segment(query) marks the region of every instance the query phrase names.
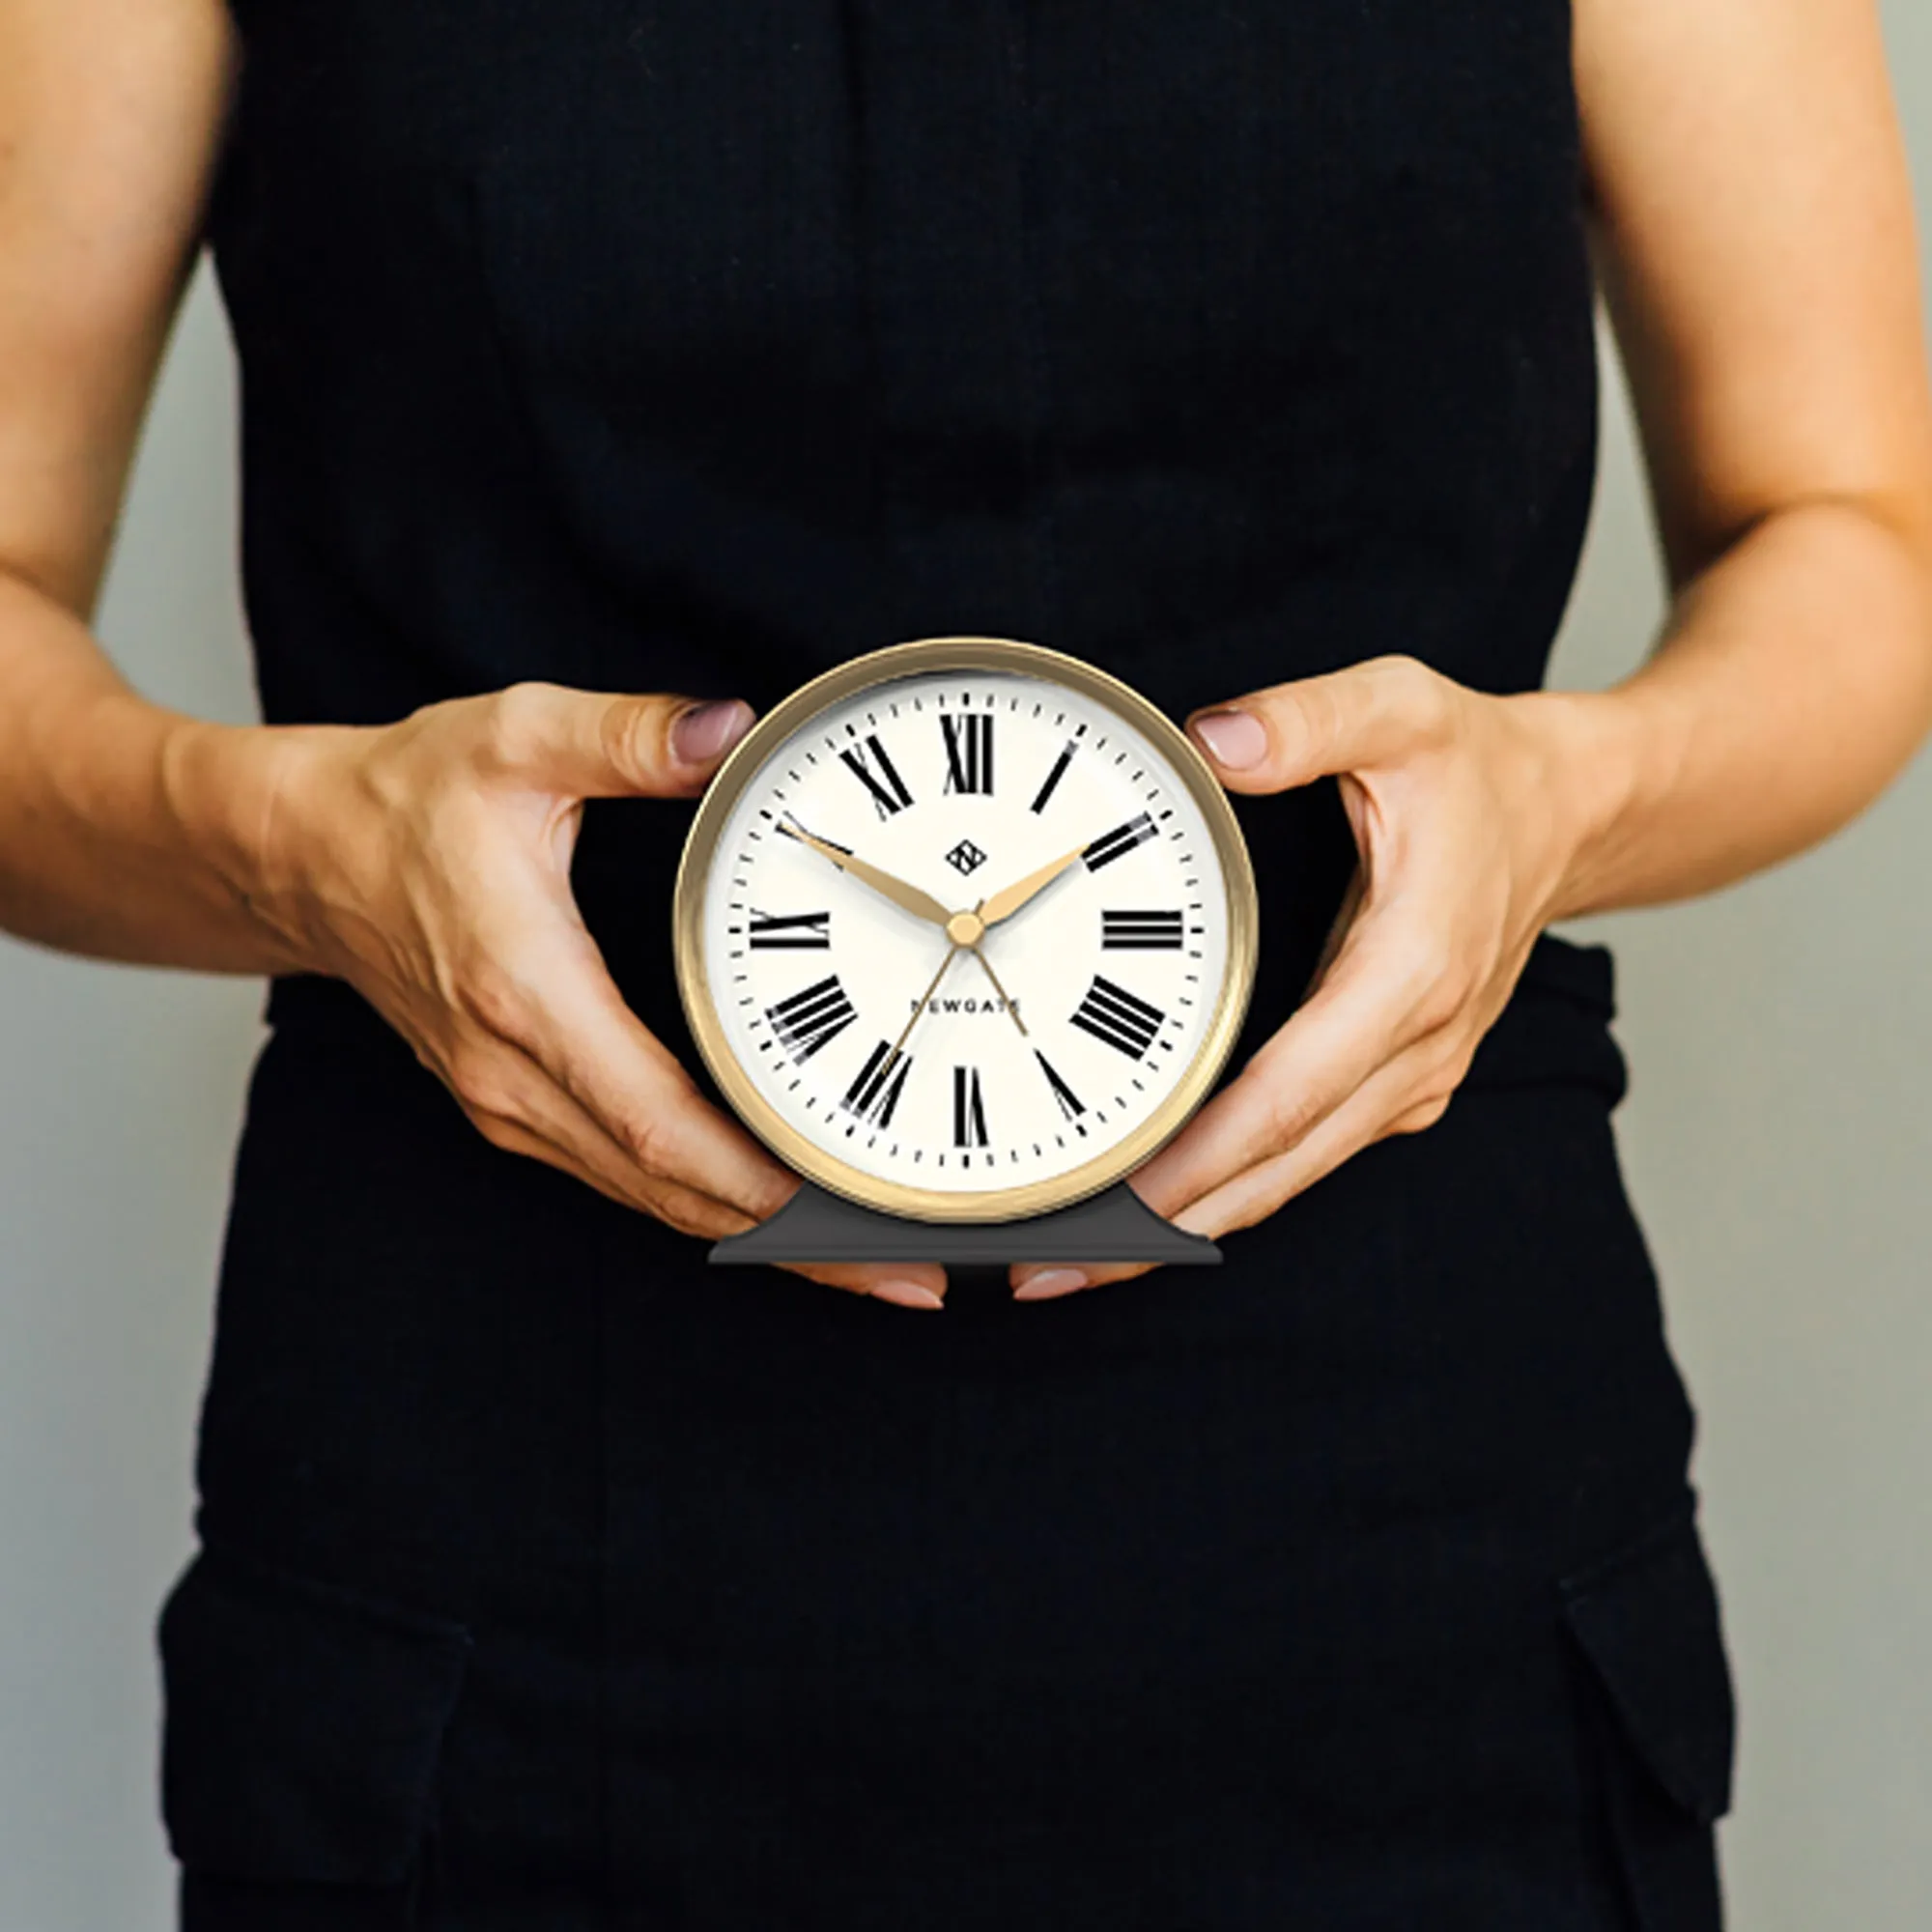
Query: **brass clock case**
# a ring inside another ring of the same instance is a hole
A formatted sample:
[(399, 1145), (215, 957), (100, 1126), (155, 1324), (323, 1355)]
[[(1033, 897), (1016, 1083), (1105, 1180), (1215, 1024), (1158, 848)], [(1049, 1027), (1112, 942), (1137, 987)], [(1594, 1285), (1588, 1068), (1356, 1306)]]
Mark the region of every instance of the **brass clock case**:
[[(883, 1212), (920, 1221), (944, 1223), (1017, 1221), (1071, 1205), (1123, 1179), (1171, 1139), (1208, 1095), (1239, 1033), (1253, 985), (1258, 943), (1258, 912), (1252, 865), (1236, 815), (1217, 779), (1190, 740), (1163, 712), (1124, 683), (1076, 658), (1027, 641), (971, 635), (932, 637), (895, 644), (857, 657), (805, 684), (758, 721), (727, 757), (699, 803), (680, 863), (672, 904), (677, 981), (693, 1037), (716, 1084), (744, 1123), (788, 1167), (829, 1191)], [(1227, 895), (1227, 965), (1211, 1014), (1191, 1059), (1165, 1098), (1142, 1123), (1087, 1162), (1052, 1179), (970, 1192), (913, 1187), (862, 1172), (781, 1118), (732, 1049), (722, 1028), (704, 962), (704, 911), (719, 840), (745, 788), (773, 752), (827, 709), (881, 685), (910, 676), (960, 671), (1007, 672), (1059, 684), (1105, 707), (1145, 737), (1167, 758), (1207, 819)]]

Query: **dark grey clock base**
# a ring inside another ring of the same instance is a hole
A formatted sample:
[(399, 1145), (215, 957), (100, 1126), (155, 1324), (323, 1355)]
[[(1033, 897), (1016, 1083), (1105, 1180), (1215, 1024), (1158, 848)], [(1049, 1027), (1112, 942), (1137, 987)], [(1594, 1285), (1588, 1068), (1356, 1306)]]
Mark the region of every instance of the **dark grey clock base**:
[(792, 1263), (922, 1263), (963, 1266), (1037, 1263), (1136, 1263), (1177, 1265), (1219, 1264), (1223, 1256), (1214, 1241), (1175, 1227), (1148, 1208), (1124, 1181), (1073, 1206), (1037, 1216), (996, 1224), (946, 1224), (922, 1222), (879, 1212), (807, 1182), (784, 1208), (762, 1224), (715, 1243), (708, 1258), (713, 1264), (763, 1264)]

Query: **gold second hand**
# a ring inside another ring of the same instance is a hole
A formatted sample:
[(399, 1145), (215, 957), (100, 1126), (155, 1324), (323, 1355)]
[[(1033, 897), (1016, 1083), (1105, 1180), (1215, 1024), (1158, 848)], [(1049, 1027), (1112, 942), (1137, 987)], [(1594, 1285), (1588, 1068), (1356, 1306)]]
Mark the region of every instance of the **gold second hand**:
[(980, 946), (976, 944), (970, 949), (982, 966), (1006, 1009), (1011, 1016), (1022, 1037), (1030, 1038), (1025, 1023), (1018, 1014), (1016, 1005), (1007, 993), (992, 966)]
[(953, 958), (960, 949), (955, 941), (950, 945), (948, 952), (925, 991), (915, 1005), (912, 1013), (880, 1070), (882, 1075), (896, 1065), (905, 1042), (918, 1020), (935, 993)]

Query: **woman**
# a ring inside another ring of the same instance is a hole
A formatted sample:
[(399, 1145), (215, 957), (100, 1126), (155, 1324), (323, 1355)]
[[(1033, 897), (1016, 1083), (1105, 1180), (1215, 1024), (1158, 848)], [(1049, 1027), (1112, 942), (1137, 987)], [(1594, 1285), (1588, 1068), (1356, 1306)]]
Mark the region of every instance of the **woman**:
[[(238, 1171), (198, 1450), (200, 1547), (158, 1618), (167, 1704), (163, 1797), (187, 1929), (582, 1927), (1714, 1928), (1731, 1762), (1731, 1688), (1687, 1472), (1693, 1424), (1616, 1162), (1609, 957), (1545, 933), (1561, 917), (1707, 892), (1816, 841), (1876, 795), (1932, 719), (1932, 435), (1907, 186), (1872, 9), (1836, 0), (1148, 7), (643, 5), (537, 0), (12, 0), (0, 22), (0, 916), (17, 933), (98, 955), (274, 977)], [(1136, 1180), (1160, 1211), (1228, 1241), (1216, 1275), (1022, 1267), (1009, 1296), (899, 1266), (706, 1274), (704, 1242), (772, 1214), (796, 1183), (693, 1084), (666, 937), (670, 875), (692, 800), (758, 707), (860, 649), (944, 631), (1033, 638), (1107, 666), (1189, 723), (1242, 810), (1265, 908), (1262, 974), (1238, 1073)], [(86, 632), (142, 407), (187, 266), (210, 239), (243, 370), (244, 575), (267, 725), (221, 728), (157, 710), (123, 685)], [(1609, 693), (1540, 689), (1591, 500), (1599, 285), (1634, 380), (1673, 602), (1660, 649)]]

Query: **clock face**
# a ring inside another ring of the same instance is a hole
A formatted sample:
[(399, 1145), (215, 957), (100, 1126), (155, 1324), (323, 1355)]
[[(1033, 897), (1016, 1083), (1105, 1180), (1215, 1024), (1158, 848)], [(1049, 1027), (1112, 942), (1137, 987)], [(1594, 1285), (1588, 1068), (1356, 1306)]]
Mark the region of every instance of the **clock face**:
[(1252, 881), (1231, 810), (1204, 762), (1166, 719), (1113, 680), (1054, 653), (996, 639), (932, 639), (873, 654), (810, 686), (765, 719), (729, 761), (701, 807), (679, 884), (680, 969), (696, 1034), (717, 1078), (750, 1124), (800, 1172), (872, 1206), (931, 1219), (992, 1219), (1040, 1211), (1094, 1191), (1144, 1160), (1205, 1096), (1237, 1028), (1252, 972)]

